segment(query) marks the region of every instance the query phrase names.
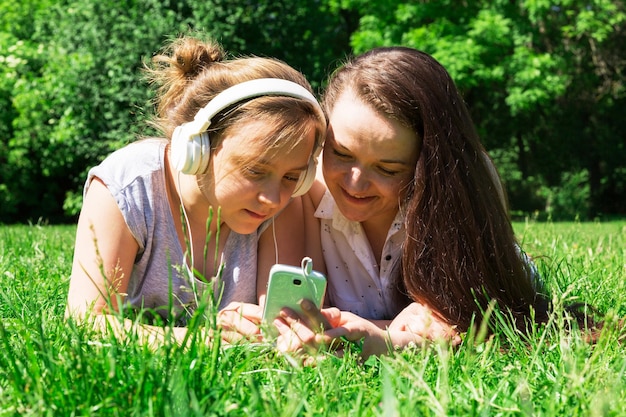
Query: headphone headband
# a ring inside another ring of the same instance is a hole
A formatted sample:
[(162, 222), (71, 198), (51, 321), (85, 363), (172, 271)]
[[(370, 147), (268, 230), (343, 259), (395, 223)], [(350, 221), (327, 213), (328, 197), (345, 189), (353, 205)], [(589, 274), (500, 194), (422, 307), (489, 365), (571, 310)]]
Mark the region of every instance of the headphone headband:
[(191, 135), (197, 135), (206, 131), (209, 127), (213, 118), (221, 111), (232, 105), (247, 99), (257, 97), (270, 95), (294, 97), (306, 100), (313, 104), (319, 118), (325, 123), (325, 116), (316, 98), (304, 87), (294, 82), (287, 80), (275, 78), (262, 78), (243, 82), (230, 87), (217, 94), (206, 106), (199, 110), (194, 119), (190, 124), (188, 132)]
[[(181, 172), (194, 175), (205, 171), (209, 164), (210, 152), (210, 142), (207, 130), (211, 124), (212, 119), (221, 111), (232, 105), (249, 98), (272, 95), (299, 98), (310, 102), (313, 106), (320, 121), (326, 126), (326, 117), (320, 105), (314, 96), (304, 87), (294, 82), (282, 79), (270, 78), (263, 78), (243, 82), (230, 87), (216, 95), (206, 106), (199, 110), (192, 121), (176, 127), (172, 136), (170, 156), (176, 169)], [(307, 170), (301, 175), (294, 192), (293, 196), (302, 195), (309, 189), (315, 179), (315, 167), (317, 158), (321, 151), (321, 144), (316, 143)]]

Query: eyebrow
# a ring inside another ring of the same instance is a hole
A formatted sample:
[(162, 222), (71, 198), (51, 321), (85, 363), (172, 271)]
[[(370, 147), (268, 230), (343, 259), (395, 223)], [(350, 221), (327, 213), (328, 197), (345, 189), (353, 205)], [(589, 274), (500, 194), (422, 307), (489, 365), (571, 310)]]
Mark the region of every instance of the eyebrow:
[[(397, 164), (405, 166), (411, 166), (411, 164), (406, 161), (402, 160), (388, 159), (381, 159), (383, 160), (378, 160), (379, 163), (388, 164)], [(351, 153), (351, 150), (342, 145), (335, 140), (334, 142), (336, 147), (337, 147), (344, 151)]]
[(410, 166), (411, 164), (410, 165), (407, 161), (401, 160), (396, 160), (391, 159), (387, 160), (379, 160), (380, 163), (389, 164), (397, 164), (406, 166)]
[[(268, 159), (264, 158), (259, 159), (252, 157), (246, 157), (241, 155), (237, 155), (234, 159), (238, 165), (250, 164), (254, 164), (261, 167), (271, 167), (272, 165)], [(288, 171), (305, 171), (308, 167), (308, 162), (306, 165), (299, 167), (292, 168)]]

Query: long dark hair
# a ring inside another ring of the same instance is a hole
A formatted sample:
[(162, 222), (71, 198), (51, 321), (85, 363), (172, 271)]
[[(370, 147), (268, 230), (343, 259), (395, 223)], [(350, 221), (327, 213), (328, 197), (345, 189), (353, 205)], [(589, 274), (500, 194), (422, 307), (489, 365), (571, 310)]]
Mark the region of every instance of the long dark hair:
[(347, 62), (332, 75), (325, 93), (324, 104), (329, 112), (343, 91), (352, 90), (361, 100), (387, 116), (397, 120), (414, 130), (418, 136), (420, 153), (415, 169), (414, 180), (406, 191), (406, 200), (401, 204), (406, 213), (406, 236), (404, 240), (400, 284), (413, 300), (428, 305), (445, 320), (463, 331), (468, 329), (473, 319), (480, 321), (491, 300), (495, 301), (499, 309), (512, 317), (518, 327), (525, 327), (533, 309), (536, 321), (543, 321), (547, 318), (548, 302), (533, 285), (531, 268), (521, 253), (514, 234), (500, 181), (480, 140), (466, 105), (448, 72), (432, 56), (414, 49), (403, 47), (386, 47), (374, 49)]

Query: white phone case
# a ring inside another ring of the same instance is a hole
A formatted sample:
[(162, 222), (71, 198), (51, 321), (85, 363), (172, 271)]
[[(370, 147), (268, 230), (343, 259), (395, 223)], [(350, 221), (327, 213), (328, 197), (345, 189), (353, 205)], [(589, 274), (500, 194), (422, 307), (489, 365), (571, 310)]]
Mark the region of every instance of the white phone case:
[(303, 258), (301, 267), (279, 264), (274, 265), (270, 271), (263, 316), (263, 320), (266, 324), (270, 324), (275, 318), (279, 316), (280, 311), (283, 307), (287, 307), (293, 310), (298, 314), (302, 314), (302, 310), (299, 304), (302, 299), (308, 299), (312, 301), (318, 309), (321, 308), (325, 294), (326, 288), (326, 277), (322, 274), (316, 271), (312, 270), (312, 261), (310, 257)]

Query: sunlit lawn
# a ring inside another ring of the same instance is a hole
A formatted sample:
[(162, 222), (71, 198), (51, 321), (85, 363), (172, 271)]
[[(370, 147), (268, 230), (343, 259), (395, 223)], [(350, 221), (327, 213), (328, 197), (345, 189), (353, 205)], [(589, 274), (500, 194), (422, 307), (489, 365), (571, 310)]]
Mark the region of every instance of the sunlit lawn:
[(270, 346), (244, 345), (226, 348), (197, 342), (185, 349), (168, 342), (153, 350), (137, 342), (131, 335), (121, 340), (94, 332), (90, 327), (65, 321), (63, 317), (73, 245), (74, 226), (0, 226), (0, 415), (163, 415), (306, 416), (529, 415), (562, 416), (626, 415), (626, 364), (625, 331), (614, 327), (614, 316), (626, 317), (626, 221), (602, 223), (514, 223), (523, 248), (533, 256), (557, 306), (574, 301), (585, 301), (607, 315), (607, 327), (595, 346), (584, 342), (579, 332), (568, 332), (562, 314), (556, 314), (549, 324), (535, 328), (528, 339), (503, 325), (497, 338), (483, 340), (480, 334), (469, 334), (458, 349), (434, 344), (398, 352), (391, 356), (360, 363), (355, 348), (342, 358), (327, 355), (320, 358), (315, 367), (301, 367), (296, 359), (276, 354)]

